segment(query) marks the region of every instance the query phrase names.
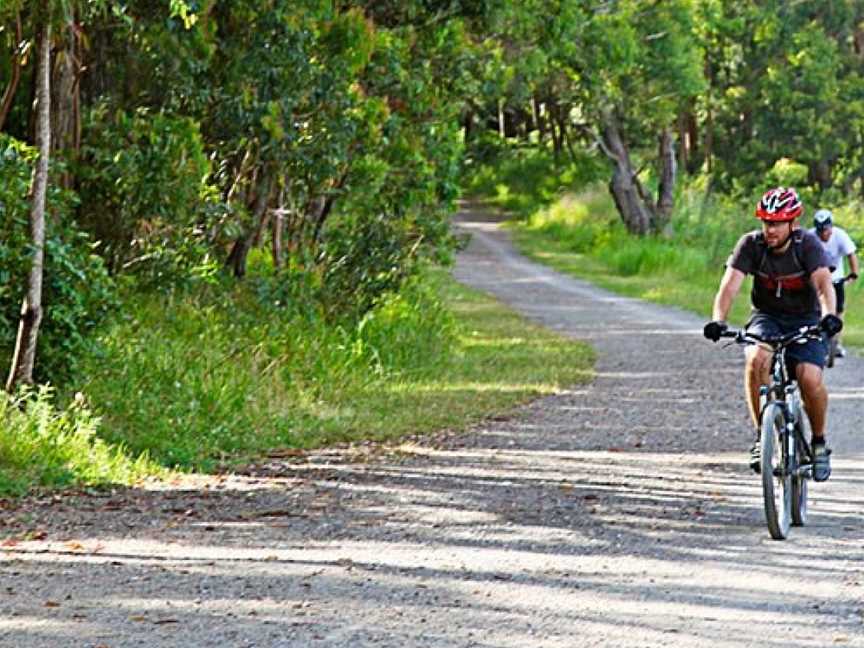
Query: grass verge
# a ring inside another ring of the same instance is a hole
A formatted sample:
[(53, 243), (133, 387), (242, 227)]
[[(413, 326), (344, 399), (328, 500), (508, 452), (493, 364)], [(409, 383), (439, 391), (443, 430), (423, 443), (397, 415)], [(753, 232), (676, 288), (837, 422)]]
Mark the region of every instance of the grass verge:
[(240, 285), (230, 297), (219, 291), (170, 297), (155, 296), (128, 309), (128, 316), (108, 329), (101, 340), (104, 353), (85, 362), (87, 383), (79, 387), (102, 419), (100, 436), (135, 453), (145, 452), (165, 467), (212, 471), (278, 448), (311, 448), (337, 442), (390, 439), (447, 428), (458, 429), (523, 402), (590, 379), (593, 355), (587, 346), (532, 325), (489, 297), (460, 286), (444, 270), (429, 271), (424, 280), (381, 304), (356, 325), (333, 325), (308, 312), (264, 308), (252, 284)]
[(131, 459), (123, 447), (110, 445), (96, 436), (100, 422), (80, 400), (73, 401), (64, 409), (57, 409), (51, 388), (43, 387), (35, 392), (23, 393), (14, 398), (0, 393), (0, 495), (20, 495), (35, 487), (57, 487), (78, 485), (97, 486), (112, 484), (130, 485), (150, 476), (162, 475), (166, 471), (143, 455)]

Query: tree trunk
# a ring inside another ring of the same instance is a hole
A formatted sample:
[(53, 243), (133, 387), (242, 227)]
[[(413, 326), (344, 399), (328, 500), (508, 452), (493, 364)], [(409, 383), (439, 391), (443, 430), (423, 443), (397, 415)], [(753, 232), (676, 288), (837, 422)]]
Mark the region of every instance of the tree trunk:
[(5, 122), (11, 109), (20, 79), (21, 71), (21, 57), (20, 44), (23, 39), (23, 30), (20, 15), (20, 13), (16, 15), (16, 41), (17, 45), (15, 53), (12, 57), (11, 62), (11, 77), (0, 101), (0, 132), (2, 132)]
[(549, 103), (549, 125), (553, 147), (554, 156), (557, 163), (560, 158), (564, 144), (563, 133), (560, 128), (560, 121), (559, 117), (560, 109), (559, 105), (556, 100)]
[(283, 266), (283, 252), (282, 239), (284, 227), (284, 203), (280, 199), (278, 207), (274, 212), (272, 223), (271, 244), (271, 249), (274, 268), (278, 270)]
[(50, 54), (51, 32), (47, 9), (44, 1), (42, 4), (44, 23), (39, 36), (39, 59), (37, 73), (37, 144), (39, 156), (32, 180), (30, 220), (33, 255), (26, 294), (22, 304), (21, 315), (15, 349), (6, 386), (7, 391), (11, 392), (21, 383), (32, 383), (35, 363), (38, 334), (42, 316), (42, 289), (44, 258), (45, 211), (50, 151)]
[(532, 107), (535, 125), (535, 127), (538, 132), (538, 146), (542, 148), (546, 138), (546, 132), (545, 119), (540, 101), (536, 95), (532, 97)]
[[(81, 74), (80, 39), (73, 20), (64, 32), (60, 48), (54, 61), (51, 87), (52, 93), (51, 137), (53, 151), (69, 151), (77, 155), (80, 144), (80, 100), (79, 83)], [(65, 172), (61, 180), (62, 184), (65, 188), (72, 188), (72, 176), (70, 172)]]
[(661, 134), (659, 140), (660, 178), (658, 189), (658, 199), (655, 214), (655, 219), (652, 225), (655, 231), (661, 231), (670, 218), (674, 204), (674, 189), (677, 173), (677, 167), (674, 143), (674, 139), (670, 130), (666, 129)]
[(815, 183), (819, 185), (820, 190), (824, 191), (832, 187), (834, 183), (832, 164), (827, 160), (820, 160), (810, 164), (808, 168), (808, 181), (811, 185)]
[(619, 128), (613, 116), (606, 114), (603, 119), (603, 126), (601, 142), (601, 148), (613, 165), (613, 174), (609, 184), (609, 189), (621, 218), (630, 233), (644, 235), (651, 231), (653, 218), (652, 209), (644, 200), (645, 193), (637, 178)]
[(474, 113), (470, 108), (465, 111), (462, 122), (464, 133), (464, 142), (467, 144), (473, 140), (474, 130)]
[(258, 186), (253, 213), (253, 223), (250, 229), (235, 240), (226, 262), (230, 266), (235, 277), (241, 279), (245, 276), (248, 254), (252, 248), (258, 234), (262, 228), (262, 223), (267, 216), (267, 208), (269, 197), (269, 183), (266, 176)]

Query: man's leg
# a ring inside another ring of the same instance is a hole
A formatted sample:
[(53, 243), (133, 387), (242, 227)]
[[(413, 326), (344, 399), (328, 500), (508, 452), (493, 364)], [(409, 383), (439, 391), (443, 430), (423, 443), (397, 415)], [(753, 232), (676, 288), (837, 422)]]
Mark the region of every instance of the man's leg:
[(759, 419), (760, 415), (759, 407), (760, 393), (760, 386), (770, 384), (770, 369), (772, 355), (770, 351), (756, 345), (746, 347), (745, 384), (746, 396), (750, 413), (754, 426), (758, 433), (760, 423)]
[[(846, 354), (845, 349), (841, 343), (841, 337), (842, 333), (836, 334), (837, 340), (837, 357), (844, 358)], [(842, 322), (844, 317), (844, 313), (838, 310), (837, 315)]]
[(757, 473), (761, 470), (760, 425), (760, 386), (770, 384), (770, 369), (772, 352), (755, 345), (746, 348), (745, 383), (745, 394), (754, 428), (754, 440), (749, 452), (749, 465), (752, 470)]
[(822, 379), (822, 369), (815, 365), (801, 361), (796, 367), (796, 372), (804, 403), (805, 409), (809, 418), (813, 434), (814, 441), (824, 440), (828, 398), (828, 393)]
[[(834, 283), (835, 293), (836, 314), (842, 321), (845, 307), (845, 286), (844, 282)], [(845, 351), (841, 344), (841, 334), (837, 333), (837, 357), (845, 357)]]
[(812, 442), (815, 459), (813, 478), (817, 481), (824, 481), (828, 479), (831, 473), (830, 458), (831, 451), (827, 448), (825, 440), (825, 431), (827, 415), (828, 395), (827, 390), (822, 380), (822, 370), (819, 366), (804, 362), (797, 364), (796, 373), (804, 402), (804, 406), (810, 421), (813, 435)]

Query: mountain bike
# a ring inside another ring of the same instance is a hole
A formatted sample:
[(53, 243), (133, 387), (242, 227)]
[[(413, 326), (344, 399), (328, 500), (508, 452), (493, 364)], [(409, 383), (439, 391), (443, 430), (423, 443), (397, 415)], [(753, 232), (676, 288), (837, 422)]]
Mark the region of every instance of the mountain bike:
[[(839, 357), (837, 353), (839, 342), (838, 336), (835, 335), (828, 339), (828, 352), (826, 358), (826, 367), (831, 368), (834, 366), (836, 357)], [(850, 273), (834, 283), (836, 287), (837, 283), (841, 285), (853, 278), (857, 279), (857, 274)]]
[(723, 332), (722, 337), (734, 338), (735, 343), (747, 345), (756, 344), (769, 347), (772, 351), (770, 385), (760, 387), (760, 425), (761, 475), (765, 518), (772, 539), (781, 540), (787, 537), (791, 526), (803, 526), (807, 520), (808, 479), (812, 476), (814, 455), (810, 440), (811, 433), (808, 418), (803, 406), (797, 380), (790, 376), (786, 360), (786, 349), (795, 344), (822, 338), (822, 331), (817, 325), (779, 336), (763, 338), (743, 330)]

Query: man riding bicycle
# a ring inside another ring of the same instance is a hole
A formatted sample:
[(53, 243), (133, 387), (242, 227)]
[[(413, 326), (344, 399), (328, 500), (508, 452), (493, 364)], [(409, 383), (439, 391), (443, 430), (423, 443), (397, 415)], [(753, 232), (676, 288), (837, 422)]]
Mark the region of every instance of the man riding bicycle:
[[(727, 328), (726, 318), (747, 274), (754, 276), (751, 298), (753, 309), (746, 330), (760, 338), (768, 338), (817, 324), (830, 337), (842, 329), (842, 321), (836, 316), (834, 292), (828, 258), (820, 241), (814, 234), (799, 227), (798, 219), (803, 213), (803, 206), (795, 189), (778, 187), (767, 191), (757, 204), (755, 214), (762, 222), (762, 228), (744, 235), (740, 238), (726, 264), (726, 269), (714, 301), (712, 319), (704, 328), (704, 336), (716, 343)], [(827, 349), (824, 339), (789, 346), (786, 358), (799, 383), (806, 411), (811, 424), (814, 455), (814, 480), (824, 482), (830, 475), (830, 449), (826, 447), (825, 434), (828, 394), (823, 382), (823, 371)], [(750, 467), (757, 473), (760, 469), (759, 420), (759, 387), (769, 384), (772, 351), (754, 344), (746, 349), (745, 386), (749, 410), (756, 432), (756, 439), (750, 451)]]
[[(814, 227), (811, 231), (817, 235), (822, 242), (828, 256), (829, 266), (833, 268), (832, 276), (836, 297), (836, 313), (842, 320), (845, 307), (845, 281), (854, 282), (858, 277), (859, 265), (856, 253), (856, 247), (850, 236), (841, 228), (834, 225), (832, 212), (827, 209), (820, 209), (814, 215)], [(845, 352), (839, 342), (839, 333), (836, 356), (844, 358)], [(844, 264), (844, 258), (848, 260), (849, 268), (849, 274), (845, 275)]]

